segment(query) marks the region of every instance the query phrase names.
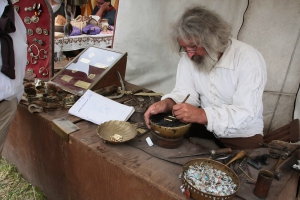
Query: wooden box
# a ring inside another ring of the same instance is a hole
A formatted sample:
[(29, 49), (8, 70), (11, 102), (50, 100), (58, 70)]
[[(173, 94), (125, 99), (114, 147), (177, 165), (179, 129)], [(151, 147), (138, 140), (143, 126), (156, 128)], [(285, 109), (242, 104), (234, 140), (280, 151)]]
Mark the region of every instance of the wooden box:
[(124, 81), (127, 59), (127, 53), (123, 53), (112, 50), (113, 49), (101, 48), (96, 46), (92, 46), (85, 49), (69, 63), (57, 74), (49, 81), (58, 85), (63, 89), (73, 94), (80, 96), (84, 94), (87, 89), (96, 90), (108, 86), (114, 85), (121, 86), (121, 83), (118, 75), (118, 71), (120, 75), (123, 81)]

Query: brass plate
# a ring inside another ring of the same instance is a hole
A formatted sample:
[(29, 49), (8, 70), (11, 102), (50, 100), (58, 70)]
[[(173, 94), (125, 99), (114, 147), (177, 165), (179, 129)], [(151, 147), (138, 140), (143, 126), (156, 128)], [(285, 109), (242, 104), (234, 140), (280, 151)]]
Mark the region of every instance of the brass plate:
[(78, 80), (80, 81), (77, 81), (74, 85), (81, 88), (86, 89), (88, 89), (91, 84), (83, 81)]
[[(114, 143), (123, 143), (128, 141), (134, 138), (137, 134), (137, 132), (136, 127), (128, 122), (116, 120), (113, 120), (106, 122), (97, 127), (97, 133), (105, 142)], [(122, 137), (122, 141), (117, 142), (110, 140), (112, 139), (110, 138), (116, 134), (121, 135)]]

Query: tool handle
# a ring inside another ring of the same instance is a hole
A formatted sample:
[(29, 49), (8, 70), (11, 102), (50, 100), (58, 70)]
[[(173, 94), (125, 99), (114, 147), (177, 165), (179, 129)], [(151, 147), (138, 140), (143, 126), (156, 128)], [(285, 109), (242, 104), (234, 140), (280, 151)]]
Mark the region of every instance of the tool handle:
[(213, 156), (214, 155), (225, 154), (232, 153), (232, 149), (230, 148), (220, 148), (222, 149), (211, 150), (211, 155)]
[(245, 157), (246, 155), (245, 151), (241, 150), (238, 154), (227, 163), (225, 165), (227, 166), (233, 162), (237, 160)]
[(186, 103), (184, 102), (189, 98), (190, 94), (188, 94), (182, 102), (182, 103)]
[(275, 166), (274, 166), (268, 171), (275, 172), (275, 169), (285, 160), (284, 157), (280, 157), (278, 161)]

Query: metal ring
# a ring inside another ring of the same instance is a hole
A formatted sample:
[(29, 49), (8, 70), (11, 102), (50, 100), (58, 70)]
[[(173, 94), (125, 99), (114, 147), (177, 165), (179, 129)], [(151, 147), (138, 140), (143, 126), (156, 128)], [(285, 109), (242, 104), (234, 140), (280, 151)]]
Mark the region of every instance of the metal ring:
[(42, 74), (43, 76), (47, 76), (49, 74), (48, 69), (43, 70), (45, 71), (47, 71)]
[(36, 23), (39, 21), (39, 17), (35, 15), (34, 15), (30, 18), (31, 22)]
[(39, 73), (42, 74), (45, 69), (45, 67), (41, 67), (39, 70)]
[(27, 12), (32, 11), (32, 7), (26, 7), (23, 9)]
[(48, 35), (49, 34), (47, 29), (43, 29), (43, 33), (44, 35)]
[(47, 76), (49, 73), (48, 69), (44, 67), (42, 67), (39, 69), (39, 73), (43, 75), (43, 76)]
[(31, 18), (27, 16), (24, 18), (24, 23), (26, 24), (30, 24), (31, 22)]
[[(31, 44), (28, 49), (28, 52), (30, 52), (30, 56), (33, 57), (39, 57), (39, 53), (40, 51), (38, 47), (36, 46), (38, 45), (32, 44)], [(35, 56), (32, 49), (32, 47), (35, 47), (37, 49), (37, 53)]]
[(28, 76), (32, 76), (34, 72), (32, 68), (28, 68), (27, 71), (26, 71)]
[[(38, 51), (40, 51), (39, 54), (39, 58), (42, 59), (46, 59), (47, 57), (47, 51), (45, 49), (41, 49)], [(42, 57), (41, 58), (41, 53), (40, 52), (43, 51), (44, 52), (44, 56)]]
[[(31, 60), (31, 64), (37, 64), (38, 63), (37, 58), (38, 57), (32, 56), (30, 60)], [(33, 59), (35, 59), (34, 61), (33, 63)]]
[(33, 34), (33, 30), (29, 28), (29, 29), (26, 30), (27, 34), (27, 35), (32, 36)]
[(14, 5), (13, 7), (16, 11), (17, 13), (19, 10), (19, 6), (18, 5)]
[(37, 42), (39, 45), (43, 45), (44, 43), (41, 39), (39, 40), (37, 40)]
[(36, 28), (36, 33), (39, 34), (41, 34), (43, 32), (41, 28), (39, 27)]

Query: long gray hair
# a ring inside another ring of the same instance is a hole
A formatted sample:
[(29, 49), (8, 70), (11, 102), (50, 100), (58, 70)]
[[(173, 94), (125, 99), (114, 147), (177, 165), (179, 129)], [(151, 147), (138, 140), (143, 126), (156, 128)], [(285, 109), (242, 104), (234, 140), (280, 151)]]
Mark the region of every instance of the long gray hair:
[(230, 43), (231, 31), (231, 26), (216, 13), (205, 9), (201, 6), (195, 6), (195, 5), (186, 9), (182, 16), (173, 26), (173, 37), (172, 35), (173, 42), (176, 42), (178, 46), (177, 38), (180, 38), (184, 40), (192, 40), (196, 45), (200, 45), (205, 48), (209, 55), (214, 54), (220, 52), (224, 52)]

